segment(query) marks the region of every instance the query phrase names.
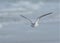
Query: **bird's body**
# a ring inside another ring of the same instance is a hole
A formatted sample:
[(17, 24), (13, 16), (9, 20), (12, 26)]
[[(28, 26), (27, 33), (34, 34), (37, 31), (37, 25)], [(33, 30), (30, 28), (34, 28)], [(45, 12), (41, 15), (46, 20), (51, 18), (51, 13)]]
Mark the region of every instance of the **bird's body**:
[(32, 22), (31, 27), (36, 27), (40, 24), (36, 23), (33, 23)]
[(45, 14), (41, 16), (37, 17), (36, 21), (34, 23), (29, 19), (26, 17), (22, 15), (19, 15), (22, 17), (28, 20), (28, 22), (29, 20), (31, 24), (31, 28), (32, 26), (33, 28), (38, 26), (39, 24), (40, 19), (45, 16), (52, 14), (52, 12)]

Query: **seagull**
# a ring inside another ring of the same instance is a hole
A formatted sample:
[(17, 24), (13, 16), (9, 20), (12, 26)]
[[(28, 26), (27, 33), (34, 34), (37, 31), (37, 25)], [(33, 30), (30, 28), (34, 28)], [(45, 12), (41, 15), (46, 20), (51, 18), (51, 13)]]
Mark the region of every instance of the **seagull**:
[(34, 23), (29, 19), (26, 17), (22, 15), (19, 15), (22, 17), (26, 19), (31, 23), (31, 27), (33, 27), (33, 28), (38, 26), (39, 24), (40, 19), (44, 17), (53, 13), (54, 12), (49, 12), (49, 13), (42, 15), (38, 17), (37, 18), (35, 22)]

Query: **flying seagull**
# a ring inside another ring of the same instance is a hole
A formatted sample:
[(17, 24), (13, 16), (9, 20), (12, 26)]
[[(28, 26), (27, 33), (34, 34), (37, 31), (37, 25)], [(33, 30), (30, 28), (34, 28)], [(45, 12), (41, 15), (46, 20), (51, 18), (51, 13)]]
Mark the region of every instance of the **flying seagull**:
[(31, 23), (31, 27), (33, 27), (33, 28), (38, 26), (39, 24), (40, 19), (48, 15), (52, 14), (52, 12), (45, 14), (38, 17), (37, 18), (35, 22), (34, 23), (29, 19), (26, 17), (22, 15), (19, 15), (22, 17), (26, 19)]

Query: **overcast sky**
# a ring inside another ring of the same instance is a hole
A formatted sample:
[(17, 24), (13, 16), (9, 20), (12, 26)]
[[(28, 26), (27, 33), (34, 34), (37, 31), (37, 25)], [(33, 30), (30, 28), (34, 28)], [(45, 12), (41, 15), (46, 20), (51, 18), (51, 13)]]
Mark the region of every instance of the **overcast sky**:
[[(0, 0), (0, 43), (58, 43), (59, 39), (59, 34), (60, 36), (59, 32), (60, 34), (59, 30), (60, 32), (60, 26), (59, 28), (60, 22), (60, 14), (59, 16), (60, 12), (59, 14), (60, 8), (60, 4), (59, 0)], [(33, 30), (32, 29), (34, 28), (30, 27), (29, 21), (28, 23), (24, 18), (20, 17), (20, 15), (23, 15), (27, 17), (33, 21), (34, 22), (38, 16), (40, 16), (49, 12), (53, 12), (53, 14), (49, 16), (45, 17), (41, 19), (40, 24), (38, 27)]]

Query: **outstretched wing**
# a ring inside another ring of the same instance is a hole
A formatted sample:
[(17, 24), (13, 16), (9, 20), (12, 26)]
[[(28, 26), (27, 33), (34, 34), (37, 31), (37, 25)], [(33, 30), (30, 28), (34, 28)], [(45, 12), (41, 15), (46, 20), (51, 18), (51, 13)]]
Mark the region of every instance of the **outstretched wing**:
[(22, 17), (26, 19), (30, 22), (32, 23), (32, 21), (26, 17), (22, 15), (19, 15)]
[(49, 12), (51, 13), (48, 13), (38, 17), (35, 23), (37, 23), (35, 24), (39, 23), (40, 19), (44, 17), (53, 13), (54, 12)]
[(54, 12), (49, 12), (51, 13), (48, 13), (38, 17), (39, 19), (45, 16), (52, 14)]

